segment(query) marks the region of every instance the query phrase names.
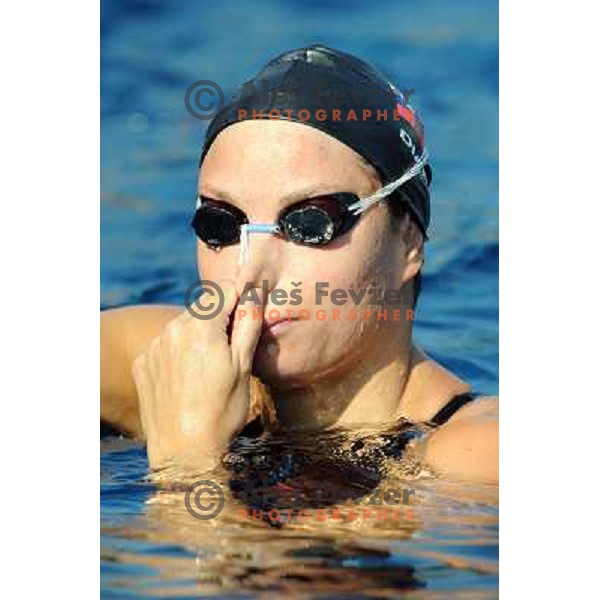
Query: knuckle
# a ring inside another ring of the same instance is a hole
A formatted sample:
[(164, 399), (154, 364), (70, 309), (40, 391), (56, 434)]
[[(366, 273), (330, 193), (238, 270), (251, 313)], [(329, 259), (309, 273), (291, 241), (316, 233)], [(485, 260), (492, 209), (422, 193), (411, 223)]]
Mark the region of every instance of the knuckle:
[(132, 363), (131, 370), (132, 374), (136, 380), (139, 379), (145, 368), (146, 358), (145, 353), (141, 353), (136, 357)]
[(164, 335), (160, 335), (155, 337), (154, 337), (151, 342), (149, 348), (149, 352), (151, 353), (155, 353), (158, 349), (163, 341), (166, 339)]
[(171, 338), (177, 337), (181, 334), (183, 322), (176, 318), (167, 323), (164, 329), (163, 333), (164, 337)]

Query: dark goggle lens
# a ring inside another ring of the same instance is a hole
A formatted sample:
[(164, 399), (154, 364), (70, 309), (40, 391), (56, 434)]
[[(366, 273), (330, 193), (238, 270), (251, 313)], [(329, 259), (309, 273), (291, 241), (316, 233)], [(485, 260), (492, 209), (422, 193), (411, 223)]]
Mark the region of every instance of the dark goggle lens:
[(358, 198), (352, 194), (341, 193), (334, 195), (312, 198), (290, 207), (282, 216), (280, 225), (287, 238), (294, 242), (313, 245), (326, 245), (348, 228), (349, 222), (355, 220), (346, 207)]
[(290, 211), (282, 220), (282, 227), (287, 238), (291, 241), (299, 243), (318, 245), (322, 245), (328, 243), (333, 237), (335, 230), (335, 225), (329, 214), (321, 208), (309, 205)]
[(203, 201), (203, 204), (197, 210), (193, 220), (192, 225), (198, 237), (209, 246), (222, 246), (234, 244), (238, 242), (240, 238), (240, 229), (243, 224), (248, 223), (244, 214), (233, 207), (212, 204), (207, 201)]

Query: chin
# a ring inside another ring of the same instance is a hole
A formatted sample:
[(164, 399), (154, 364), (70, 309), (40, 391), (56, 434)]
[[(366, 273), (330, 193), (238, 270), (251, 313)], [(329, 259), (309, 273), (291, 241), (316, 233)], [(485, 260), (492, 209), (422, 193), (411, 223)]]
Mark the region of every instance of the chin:
[(252, 371), (254, 375), (260, 378), (264, 383), (268, 385), (289, 387), (306, 380), (306, 359), (303, 359), (302, 349), (298, 347), (284, 349), (278, 341), (264, 341), (260, 340), (255, 353)]

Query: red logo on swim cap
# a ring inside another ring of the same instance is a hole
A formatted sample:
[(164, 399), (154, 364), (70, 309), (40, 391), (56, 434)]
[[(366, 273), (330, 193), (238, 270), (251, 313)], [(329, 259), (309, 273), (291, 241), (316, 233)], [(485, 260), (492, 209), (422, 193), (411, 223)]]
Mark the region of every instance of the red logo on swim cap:
[(419, 142), (423, 146), (424, 144), (424, 132), (423, 127), (420, 121), (415, 113), (408, 105), (404, 105), (401, 101), (397, 101), (395, 108), (395, 112), (408, 122), (412, 127), (416, 134)]

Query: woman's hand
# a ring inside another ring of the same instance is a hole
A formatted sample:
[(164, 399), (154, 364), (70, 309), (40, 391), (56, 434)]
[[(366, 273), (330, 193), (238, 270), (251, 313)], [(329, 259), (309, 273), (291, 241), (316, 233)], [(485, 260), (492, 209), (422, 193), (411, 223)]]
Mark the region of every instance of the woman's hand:
[[(148, 349), (135, 359), (132, 369), (139, 398), (141, 420), (147, 442), (149, 465), (154, 468), (172, 465), (198, 467), (211, 464), (226, 451), (231, 440), (244, 426), (248, 414), (250, 399), (250, 379), (254, 353), (261, 333), (263, 315), (261, 290), (256, 290), (262, 306), (245, 305), (247, 316), (239, 318), (238, 294), (232, 281), (220, 281), (225, 299), (222, 310), (213, 319), (203, 320), (196, 318), (186, 309), (166, 326), (162, 334), (153, 340)], [(234, 311), (233, 327), (229, 341), (228, 327)], [(197, 302), (202, 305), (207, 300), (204, 295)]]

